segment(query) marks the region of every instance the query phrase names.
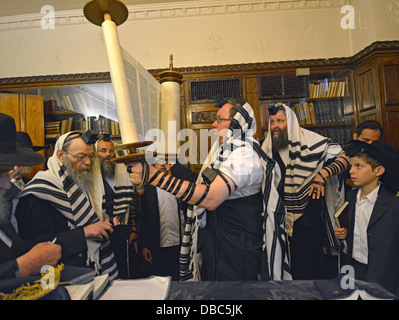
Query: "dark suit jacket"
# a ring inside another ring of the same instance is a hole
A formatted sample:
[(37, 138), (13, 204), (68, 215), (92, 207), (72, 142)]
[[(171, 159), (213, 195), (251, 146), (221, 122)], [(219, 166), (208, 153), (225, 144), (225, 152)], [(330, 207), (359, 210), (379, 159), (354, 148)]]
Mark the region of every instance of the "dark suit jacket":
[[(368, 250), (368, 262), (367, 281), (376, 280), (387, 289), (398, 295), (399, 293), (399, 199), (385, 189), (382, 185), (377, 200), (374, 206), (367, 230)], [(358, 189), (354, 189), (349, 192), (347, 198), (349, 202), (348, 221), (348, 255), (347, 253), (348, 264), (351, 264), (352, 257), (356, 199)]]
[(0, 229), (9, 237), (12, 242), (11, 248), (6, 245), (3, 241), (0, 241), (0, 279), (12, 278), (15, 277), (15, 272), (17, 269), (16, 259), (20, 256), (26, 253), (30, 248), (18, 235), (14, 229), (11, 224), (0, 225)]
[(22, 239), (34, 245), (41, 242), (50, 241), (57, 237), (56, 243), (62, 246), (62, 256), (60, 262), (71, 265), (82, 266), (86, 265), (86, 260), (87, 246), (83, 228), (77, 228), (73, 230), (69, 230), (68, 222), (66, 218), (48, 202), (31, 195), (28, 195), (20, 199), (16, 208), (15, 214), (18, 224), (18, 232)]

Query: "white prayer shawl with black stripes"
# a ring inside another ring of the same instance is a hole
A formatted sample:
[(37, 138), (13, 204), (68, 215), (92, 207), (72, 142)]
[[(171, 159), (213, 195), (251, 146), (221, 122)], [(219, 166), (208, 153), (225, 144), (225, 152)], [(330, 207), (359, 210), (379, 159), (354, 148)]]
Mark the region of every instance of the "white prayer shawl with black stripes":
[[(202, 172), (206, 168), (210, 166), (214, 169), (218, 169), (223, 161), (227, 159), (232, 151), (242, 147), (248, 147), (258, 149), (253, 145), (257, 145), (260, 149), (259, 143), (253, 136), (256, 131), (256, 122), (252, 108), (246, 102), (233, 118), (222, 145), (220, 147), (218, 141), (215, 142), (211, 149), (198, 177), (197, 183), (202, 183)], [(197, 252), (197, 240), (199, 228), (206, 226), (206, 211), (202, 208), (198, 208), (194, 206), (193, 210), (188, 210), (185, 230), (180, 257), (180, 278), (184, 281), (188, 280), (197, 281), (201, 280), (200, 274), (201, 254)], [(263, 228), (265, 232), (263, 250), (267, 250), (267, 257), (274, 257), (273, 265), (270, 265), (271, 260), (268, 260), (270, 274), (278, 276), (278, 280), (283, 278), (285, 274), (283, 270), (288, 265), (288, 261), (285, 255), (285, 238), (281, 236), (280, 229), (276, 232), (275, 227), (276, 223), (274, 217), (270, 218), (268, 214), (273, 214), (277, 211), (276, 207), (272, 208), (269, 206), (276, 206), (280, 202), (276, 199), (269, 201), (270, 197), (264, 197), (264, 223)], [(266, 194), (272, 193), (274, 197), (280, 198), (276, 189), (274, 192), (275, 186), (269, 180), (263, 179), (264, 184), (262, 188)], [(264, 171), (263, 176), (273, 175), (272, 167), (266, 165), (270, 162), (275, 162), (268, 158), (261, 158)], [(284, 225), (284, 215), (282, 219)], [(270, 241), (270, 245), (266, 244)]]
[[(129, 218), (130, 213), (131, 213), (130, 209), (132, 208), (134, 197), (134, 187), (130, 180), (129, 176), (126, 170), (126, 166), (123, 164), (116, 164), (115, 171), (115, 177), (113, 181), (107, 181), (110, 186), (114, 191), (113, 206), (113, 216), (118, 218), (118, 221), (122, 224), (128, 224)], [(104, 194), (103, 201), (103, 214), (105, 214), (106, 209), (105, 205), (106, 199)]]
[[(116, 216), (121, 224), (127, 224), (129, 220), (130, 209), (132, 208), (134, 197), (134, 186), (130, 180), (129, 174), (127, 173), (125, 164), (116, 163), (114, 177), (111, 181), (107, 180), (107, 182), (113, 190), (114, 192), (113, 215)], [(106, 209), (105, 205), (106, 199), (104, 193), (103, 200), (103, 206), (102, 213), (105, 214)], [(96, 152), (98, 150), (98, 140), (95, 145)]]
[[(54, 152), (47, 162), (48, 170), (44, 171), (39, 171), (26, 187), (17, 197), (16, 201), (30, 193), (36, 197), (47, 201), (67, 219), (70, 229), (74, 229), (78, 227), (83, 227), (103, 220), (102, 213), (102, 200), (104, 191), (98, 159), (93, 161), (93, 176), (95, 180), (90, 190), (82, 191), (67, 174), (65, 166), (61, 163), (56, 154), (58, 150), (62, 150), (63, 143), (68, 136), (74, 132), (70, 132), (59, 137), (56, 143)], [(109, 241), (103, 242), (86, 239), (88, 249), (87, 254), (87, 265), (93, 262), (96, 275), (109, 274), (110, 279), (115, 279), (118, 275), (117, 267)]]
[[(284, 105), (287, 119), (288, 141), (288, 148), (279, 151), (280, 156), (286, 167), (286, 173), (284, 189), (284, 201), (287, 212), (285, 221), (287, 235), (292, 236), (294, 222), (302, 216), (309, 200), (308, 194), (313, 180), (315, 176), (322, 168), (327, 160), (335, 157), (342, 153), (342, 148), (338, 145), (332, 143), (330, 139), (311, 131), (300, 127), (296, 115), (288, 106)], [(339, 189), (337, 177), (330, 177), (327, 182), (325, 192), (328, 206), (332, 202), (330, 199), (334, 198), (341, 204), (344, 197), (343, 190), (339, 191)], [(270, 128), (268, 135), (262, 146), (262, 148), (269, 157), (272, 157), (272, 142), (271, 137)], [(331, 224), (327, 222), (326, 226), (329, 237), (331, 241), (335, 241)], [(329, 221), (332, 221), (332, 215), (336, 210), (333, 208), (328, 208), (330, 213)], [(278, 186), (279, 182), (277, 179), (274, 184)]]

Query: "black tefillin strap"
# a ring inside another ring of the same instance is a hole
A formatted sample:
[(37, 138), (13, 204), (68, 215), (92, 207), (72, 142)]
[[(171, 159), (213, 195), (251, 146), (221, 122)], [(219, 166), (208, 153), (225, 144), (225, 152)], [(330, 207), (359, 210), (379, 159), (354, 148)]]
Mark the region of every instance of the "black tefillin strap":
[[(176, 196), (179, 192), (182, 187), (184, 180), (175, 177), (169, 176), (166, 172), (157, 171), (153, 176), (148, 182), (149, 185), (156, 180), (158, 176), (162, 173), (163, 174), (159, 180), (156, 186)], [(186, 202), (190, 201), (194, 194), (196, 189), (196, 183), (189, 182), (189, 184), (183, 194), (178, 198), (183, 201)], [(206, 186), (206, 189), (201, 197), (195, 204), (196, 205), (200, 204), (206, 197), (209, 191), (210, 186)], [(163, 187), (162, 185), (164, 182), (167, 178), (165, 185)], [(226, 181), (227, 185), (229, 183)], [(176, 184), (178, 186), (175, 188)]]
[(202, 196), (194, 205), (197, 206), (205, 199), (208, 194), (209, 190), (210, 190), (210, 186), (208, 185), (207, 184), (206, 189), (203, 195)]

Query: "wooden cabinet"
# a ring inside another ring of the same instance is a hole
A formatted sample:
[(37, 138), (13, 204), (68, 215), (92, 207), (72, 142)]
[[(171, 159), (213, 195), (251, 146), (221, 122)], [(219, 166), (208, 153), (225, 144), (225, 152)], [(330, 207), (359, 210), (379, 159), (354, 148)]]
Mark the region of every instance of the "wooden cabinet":
[(354, 77), (357, 107), (356, 106), (357, 124), (368, 119), (373, 119), (379, 121), (382, 125), (384, 129), (384, 140), (399, 152), (399, 53), (399, 49), (394, 50), (376, 50), (365, 57), (355, 62), (354, 69)]
[[(15, 121), (17, 131), (27, 132), (31, 138), (33, 145), (44, 146), (45, 141), (44, 138), (44, 118), (43, 97), (35, 95), (11, 94), (3, 93), (5, 94), (0, 94), (0, 112), (7, 114), (13, 117)], [(33, 177), (36, 172), (45, 168), (45, 164), (34, 166), (31, 174), (29, 178)], [(38, 152), (44, 155), (44, 149)]]

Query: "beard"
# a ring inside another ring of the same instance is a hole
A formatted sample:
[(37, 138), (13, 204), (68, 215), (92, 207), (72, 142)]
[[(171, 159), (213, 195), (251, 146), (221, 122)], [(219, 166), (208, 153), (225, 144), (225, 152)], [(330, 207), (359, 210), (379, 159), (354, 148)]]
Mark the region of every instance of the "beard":
[(92, 169), (93, 167), (92, 165), (88, 166), (81, 166), (80, 168), (76, 169), (73, 163), (67, 158), (64, 162), (65, 167), (68, 175), (75, 183), (80, 189), (86, 190), (90, 188), (93, 184), (93, 173)]
[[(288, 133), (286, 129), (285, 130), (275, 129), (274, 132), (272, 132), (272, 151), (275, 153), (279, 152), (280, 150), (285, 149), (288, 145)], [(277, 132), (277, 134), (273, 133), (275, 132)]]
[(98, 157), (100, 165), (101, 172), (103, 177), (106, 178), (112, 178), (116, 175), (115, 174), (116, 163), (110, 161), (111, 159), (110, 157), (106, 157), (104, 158)]

